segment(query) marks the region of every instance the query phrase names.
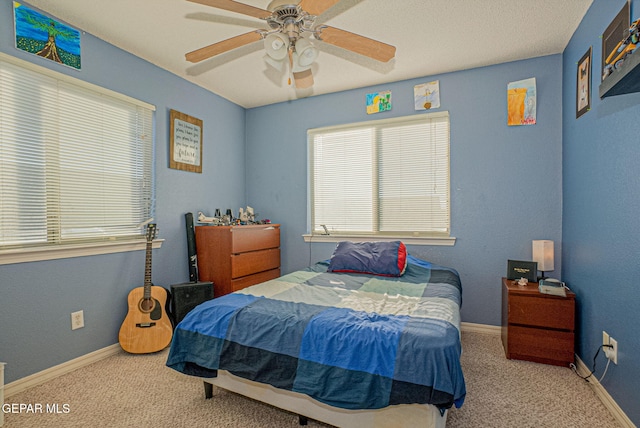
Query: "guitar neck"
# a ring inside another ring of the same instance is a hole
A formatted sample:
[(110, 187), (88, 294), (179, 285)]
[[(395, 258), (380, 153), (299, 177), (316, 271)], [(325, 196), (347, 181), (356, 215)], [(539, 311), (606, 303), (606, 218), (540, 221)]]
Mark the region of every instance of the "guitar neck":
[(151, 289), (152, 283), (151, 279), (152, 267), (152, 244), (156, 234), (156, 228), (155, 224), (150, 224), (147, 226), (146, 245), (145, 268), (145, 275), (143, 291), (143, 299), (148, 300), (151, 298)]
[(144, 293), (143, 298), (148, 300), (151, 296), (151, 289), (152, 283), (151, 279), (152, 263), (152, 254), (151, 256), (152, 248), (152, 242), (148, 241), (146, 245), (146, 251), (145, 270), (144, 289)]

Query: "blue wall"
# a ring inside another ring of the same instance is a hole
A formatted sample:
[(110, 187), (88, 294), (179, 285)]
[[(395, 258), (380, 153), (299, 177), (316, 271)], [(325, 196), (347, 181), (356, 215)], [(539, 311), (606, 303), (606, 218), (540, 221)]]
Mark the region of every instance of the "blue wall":
[[(414, 114), (413, 85), (440, 79), (442, 109), (451, 112), (452, 235), (458, 239), (454, 247), (412, 246), (410, 252), (433, 262), (458, 268), (464, 286), (463, 322), (500, 325), (500, 279), (505, 273), (507, 259), (530, 259), (532, 239), (553, 239), (556, 247), (556, 267), (550, 276), (561, 277), (577, 292), (579, 305), (578, 352), (583, 361), (590, 362), (605, 330), (619, 341), (619, 365), (611, 368), (602, 383), (636, 424), (640, 423), (640, 412), (630, 404), (640, 401), (634, 386), (640, 374), (633, 356), (640, 350), (639, 336), (631, 324), (638, 314), (637, 291), (631, 281), (637, 270), (632, 238), (638, 227), (639, 188), (636, 170), (640, 94), (628, 95), (602, 100), (593, 95), (591, 112), (575, 120), (575, 62), (593, 45), (594, 73), (599, 74), (600, 35), (623, 4), (623, 0), (596, 0), (563, 55), (555, 55), (332, 94), (246, 110), (87, 34), (82, 34), (83, 70), (75, 71), (14, 49), (12, 1), (0, 0), (0, 51), (131, 96), (156, 105), (156, 149), (157, 221), (164, 244), (154, 252), (153, 282), (163, 286), (188, 281), (184, 213), (252, 205), (261, 216), (282, 224), (282, 271), (289, 272), (330, 256), (334, 244), (305, 244), (301, 235), (307, 232), (307, 156), (306, 133), (307, 128)], [(125, 298), (130, 289), (143, 284), (144, 251), (0, 266), (0, 361), (6, 362), (7, 383), (117, 342), (117, 332), (126, 312)], [(203, 174), (168, 169), (168, 119), (170, 108), (204, 120)], [(510, 82), (533, 77), (537, 78), (537, 125), (508, 128), (506, 124), (506, 86)], [(365, 94), (382, 90), (393, 91), (393, 110), (371, 116), (365, 114)], [(86, 328), (70, 331), (70, 312), (84, 309)]]
[[(440, 81), (441, 109), (450, 111), (451, 133), (451, 229), (457, 240), (454, 247), (432, 246), (411, 246), (410, 253), (436, 263), (455, 267), (461, 274), (464, 292), (463, 321), (484, 324), (501, 325), (501, 279), (506, 273), (508, 259), (531, 260), (532, 239), (552, 239), (556, 246), (556, 266), (550, 276), (560, 276), (561, 220), (561, 180), (562, 56), (555, 55), (545, 57), (395, 83), (373, 88), (359, 89), (247, 110), (247, 201), (261, 213), (282, 224), (283, 254), (283, 271), (289, 272), (330, 256), (335, 244), (306, 244), (301, 237), (307, 231), (307, 128), (414, 114), (413, 86), (436, 79)], [(533, 126), (506, 126), (507, 83), (535, 76), (537, 83), (537, 124)], [(393, 109), (389, 112), (367, 115), (365, 109), (365, 94), (383, 90), (392, 90)]]
[[(640, 159), (640, 93), (611, 97), (600, 100), (598, 94), (602, 53), (600, 36), (625, 3), (623, 0), (596, 0), (592, 6), (564, 52), (563, 63), (563, 277), (578, 295), (578, 352), (582, 360), (590, 366), (598, 346), (602, 344), (602, 330), (606, 331), (618, 341), (618, 366), (611, 364), (602, 384), (636, 425), (640, 425), (640, 394), (637, 389), (640, 376), (640, 336), (636, 323), (640, 314), (640, 294), (636, 278), (638, 274), (638, 242), (640, 226), (640, 177), (637, 164)], [(579, 119), (575, 118), (576, 64), (591, 45), (592, 49), (593, 69), (591, 110)], [(631, 21), (640, 17), (640, 0), (632, 0), (631, 5)], [(601, 374), (606, 360), (599, 356), (597, 374)]]
[[(82, 34), (82, 70), (78, 71), (15, 49), (12, 1), (0, 0), (0, 51), (156, 105), (155, 121), (156, 177), (157, 195), (155, 220), (159, 229), (159, 238), (166, 239), (161, 248), (153, 251), (153, 283), (165, 286), (189, 281), (185, 232), (184, 213), (201, 211), (212, 212), (216, 207), (236, 209), (245, 204), (244, 160), (245, 112), (242, 108), (87, 34)], [(5, 379), (9, 382), (116, 343), (119, 328), (126, 313), (126, 296), (132, 288), (144, 285), (144, 250), (117, 254), (0, 266), (0, 361), (6, 362)], [(174, 109), (203, 120), (203, 174), (189, 173), (168, 168), (169, 109)], [(84, 309), (85, 329), (70, 331), (70, 313)]]

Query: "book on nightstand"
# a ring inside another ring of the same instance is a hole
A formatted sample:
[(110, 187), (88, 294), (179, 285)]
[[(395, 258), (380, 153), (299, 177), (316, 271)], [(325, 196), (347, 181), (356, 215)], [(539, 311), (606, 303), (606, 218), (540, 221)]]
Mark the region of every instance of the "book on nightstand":
[(566, 287), (564, 283), (560, 281), (552, 279), (543, 279), (539, 281), (539, 286), (538, 286), (540, 293), (558, 296), (566, 297)]

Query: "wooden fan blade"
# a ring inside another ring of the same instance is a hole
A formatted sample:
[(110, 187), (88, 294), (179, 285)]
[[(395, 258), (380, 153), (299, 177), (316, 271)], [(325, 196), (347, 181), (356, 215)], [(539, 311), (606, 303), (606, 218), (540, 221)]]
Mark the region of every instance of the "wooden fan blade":
[(303, 89), (311, 87), (314, 83), (313, 75), (310, 69), (300, 72), (294, 72), (293, 75), (296, 88)]
[(224, 40), (188, 53), (185, 56), (186, 60), (190, 62), (196, 63), (209, 58), (220, 54), (243, 46), (263, 39), (260, 33), (256, 31), (251, 32), (247, 33)]
[(272, 13), (266, 10), (241, 3), (231, 0), (187, 0), (192, 2), (209, 6), (258, 18), (263, 19), (269, 17)]
[(340, 1), (341, 0), (303, 0), (298, 4), (303, 10), (312, 15), (318, 16), (327, 10)]
[(353, 33), (333, 27), (327, 26), (321, 26), (318, 31), (320, 40), (347, 50), (369, 57), (382, 62), (387, 62), (395, 56), (396, 47)]

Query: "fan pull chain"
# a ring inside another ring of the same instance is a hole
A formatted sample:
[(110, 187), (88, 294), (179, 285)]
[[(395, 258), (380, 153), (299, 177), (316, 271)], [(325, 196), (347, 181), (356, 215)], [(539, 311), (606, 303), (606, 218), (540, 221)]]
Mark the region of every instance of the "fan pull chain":
[(292, 59), (293, 51), (293, 46), (290, 46), (288, 53), (289, 61), (289, 66), (290, 64), (289, 70), (288, 85), (291, 86), (292, 81), (293, 57)]

